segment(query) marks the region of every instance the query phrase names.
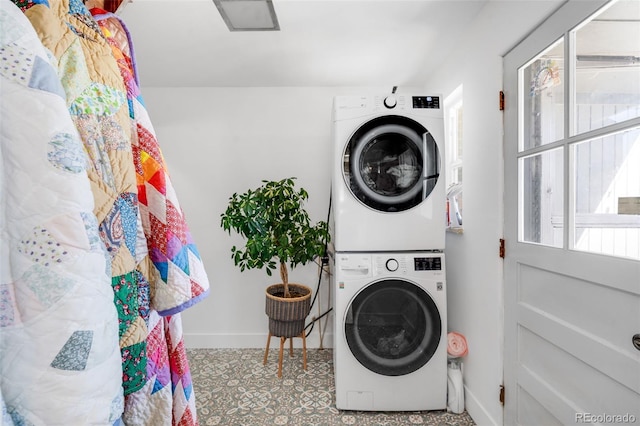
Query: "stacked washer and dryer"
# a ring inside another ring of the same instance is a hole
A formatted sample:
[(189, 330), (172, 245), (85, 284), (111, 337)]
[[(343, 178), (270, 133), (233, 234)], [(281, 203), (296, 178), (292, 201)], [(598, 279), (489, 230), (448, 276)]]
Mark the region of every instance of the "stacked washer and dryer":
[(334, 249), (332, 278), (334, 315), (334, 360), (336, 403), (338, 410), (411, 411), (445, 409), (447, 402), (447, 325), (445, 263), (444, 256), (446, 200), (444, 176), (441, 176), (444, 128), (439, 96), (417, 96), (395, 95), (395, 87), (392, 95), (335, 97), (333, 108), (332, 238)]

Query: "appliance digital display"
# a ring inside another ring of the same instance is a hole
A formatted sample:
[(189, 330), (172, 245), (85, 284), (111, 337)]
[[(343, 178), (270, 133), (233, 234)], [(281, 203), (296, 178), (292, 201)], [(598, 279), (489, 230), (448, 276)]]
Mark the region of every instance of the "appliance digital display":
[(414, 269), (417, 271), (428, 271), (437, 270), (437, 271), (441, 270), (441, 257), (418, 257), (414, 259)]
[(440, 109), (439, 96), (412, 96), (413, 104), (413, 109), (419, 108)]

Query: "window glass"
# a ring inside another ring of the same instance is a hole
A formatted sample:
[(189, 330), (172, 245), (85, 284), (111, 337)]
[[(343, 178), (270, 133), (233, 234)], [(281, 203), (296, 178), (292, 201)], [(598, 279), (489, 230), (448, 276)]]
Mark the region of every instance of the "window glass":
[(459, 86), (445, 101), (445, 120), (446, 124), (445, 128), (447, 152), (447, 226), (449, 230), (461, 232), (462, 228), (463, 198), (463, 186), (462, 182), (463, 174), (463, 115), (462, 86)]
[(574, 128), (571, 134), (578, 134), (628, 120), (640, 116), (640, 0), (619, 0), (593, 17), (575, 31), (575, 97)]
[[(614, 0), (533, 58), (519, 70), (519, 227), (519, 241), (635, 259), (640, 259), (640, 134), (637, 119), (640, 115), (640, 0)], [(564, 169), (565, 153), (570, 154), (570, 168)], [(565, 94), (564, 77), (571, 83), (569, 94)], [(564, 198), (564, 187), (572, 189)]]
[(563, 148), (557, 148), (539, 154), (521, 158), (519, 164), (521, 202), (520, 229), (522, 241), (557, 247), (563, 247), (563, 201), (564, 197), (563, 174)]
[(640, 127), (626, 131), (578, 143), (573, 146), (575, 199), (574, 248), (578, 250), (640, 259)]
[(564, 137), (564, 43), (561, 39), (532, 60), (528, 65), (521, 69), (520, 79), (522, 88), (520, 96), (522, 111), (522, 117), (524, 121), (523, 132), (521, 136), (521, 150), (525, 150), (560, 140)]

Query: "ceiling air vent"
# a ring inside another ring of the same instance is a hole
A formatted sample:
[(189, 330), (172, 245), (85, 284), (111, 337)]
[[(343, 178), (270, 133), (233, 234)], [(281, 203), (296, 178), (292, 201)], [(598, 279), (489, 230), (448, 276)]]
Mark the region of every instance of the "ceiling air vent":
[(274, 8), (271, 0), (213, 0), (223, 19), (230, 31), (276, 31), (280, 29)]

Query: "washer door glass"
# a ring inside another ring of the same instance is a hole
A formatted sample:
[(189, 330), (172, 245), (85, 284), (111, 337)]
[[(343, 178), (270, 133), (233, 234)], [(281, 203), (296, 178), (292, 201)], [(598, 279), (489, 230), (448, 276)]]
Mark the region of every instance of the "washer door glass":
[(409, 374), (421, 368), (431, 359), (437, 348), (441, 337), (441, 319), (436, 304), (428, 294), (418, 286), (410, 282), (396, 279), (387, 279), (369, 285), (354, 298), (347, 310), (344, 323), (346, 339), (351, 352), (364, 367), (379, 374), (389, 376), (397, 376)]
[(430, 195), (439, 177), (439, 153), (435, 141), (428, 131), (418, 123), (408, 118), (399, 116), (385, 116), (370, 121), (364, 125), (351, 137), (344, 154), (343, 171), (347, 183), (353, 195), (367, 206), (379, 211), (390, 212), (404, 211), (418, 205)]

